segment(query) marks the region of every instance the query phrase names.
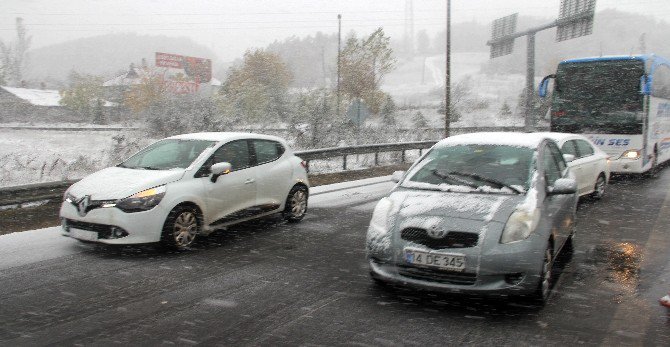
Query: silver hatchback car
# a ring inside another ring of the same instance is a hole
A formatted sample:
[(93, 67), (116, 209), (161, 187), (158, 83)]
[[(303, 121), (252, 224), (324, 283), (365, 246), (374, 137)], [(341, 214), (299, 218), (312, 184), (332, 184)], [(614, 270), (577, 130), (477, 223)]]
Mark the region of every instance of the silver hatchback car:
[(532, 295), (543, 302), (548, 298), (552, 276), (552, 264), (560, 250), (570, 241), (573, 235), (577, 201), (576, 184), (556, 143), (543, 134), (513, 133), (476, 133), (450, 137), (439, 142), (424, 155), (405, 173), (397, 172), (393, 178), (399, 183), (376, 205), (367, 233), (366, 249), (372, 277), (378, 281), (452, 292), (470, 292), (482, 294)]

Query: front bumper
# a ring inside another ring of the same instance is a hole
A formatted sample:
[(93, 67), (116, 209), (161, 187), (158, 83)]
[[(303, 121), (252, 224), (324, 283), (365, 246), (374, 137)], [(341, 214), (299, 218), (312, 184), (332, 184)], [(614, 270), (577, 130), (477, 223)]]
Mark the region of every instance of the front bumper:
[[(60, 214), (63, 230), (63, 235), (83, 240), (108, 244), (132, 244), (151, 243), (160, 241), (163, 225), (169, 213), (166, 209), (159, 205), (148, 211), (130, 213), (126, 213), (114, 207), (102, 208), (97, 208), (90, 211), (84, 216), (79, 215), (76, 208), (71, 204), (66, 202), (61, 205)], [(123, 230), (117, 233), (124, 236), (115, 238), (114, 231)], [(72, 228), (85, 231), (84, 233), (72, 232)], [(97, 233), (97, 237), (93, 237), (91, 232)]]
[(534, 235), (525, 240), (509, 244), (499, 244), (491, 248), (484, 246), (485, 250), (481, 250), (479, 246), (468, 249), (452, 249), (432, 252), (465, 254), (467, 267), (461, 272), (447, 271), (431, 267), (411, 265), (403, 262), (402, 257), (398, 255), (386, 260), (377, 258), (373, 255), (368, 257), (371, 277), (386, 282), (419, 289), (433, 290), (452, 293), (468, 293), (486, 295), (524, 295), (533, 293), (537, 288), (540, 278), (540, 274), (543, 261), (543, 251), (547, 241), (538, 236)]
[(642, 173), (645, 171), (642, 163), (642, 159), (630, 160), (632, 159), (616, 159), (610, 161), (610, 173), (627, 174), (637, 174)]

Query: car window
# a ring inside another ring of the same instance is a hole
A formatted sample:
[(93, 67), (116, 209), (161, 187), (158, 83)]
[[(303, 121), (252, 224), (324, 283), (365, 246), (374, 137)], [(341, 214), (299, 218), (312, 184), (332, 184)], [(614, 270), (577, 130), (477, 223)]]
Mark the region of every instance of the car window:
[[(408, 174), (409, 182), (426, 183), (436, 185), (444, 184), (451, 185), (459, 185), (469, 183), (478, 186), (490, 186), (498, 188), (494, 182), (499, 182), (506, 185), (513, 186), (523, 189), (527, 189), (533, 160), (533, 149), (524, 147), (497, 145), (484, 145), (474, 144), (472, 145), (458, 145), (435, 148)], [(471, 175), (479, 176), (484, 180), (478, 180)]]
[[(556, 180), (561, 177), (562, 170), (560, 169), (559, 162), (551, 144), (547, 144), (543, 153), (543, 163), (545, 179), (548, 186), (553, 186)], [(560, 155), (560, 152), (557, 154)]]
[(563, 157), (563, 154), (553, 142), (549, 143), (548, 142), (548, 146), (557, 163), (559, 170), (562, 173), (567, 167), (567, 165)]
[(254, 149), (256, 157), (256, 163), (261, 164), (269, 162), (277, 159), (283, 154), (284, 150), (283, 146), (279, 143), (275, 141), (263, 140), (253, 140)]
[(594, 154), (594, 150), (591, 144), (584, 140), (576, 140), (577, 147), (579, 151), (580, 155), (580, 158), (586, 157), (590, 156)]
[(207, 148), (213, 145), (213, 141), (174, 139), (167, 139), (154, 143), (131, 157), (119, 165), (120, 167), (149, 169), (160, 170), (167, 170), (177, 168), (186, 168)]
[(250, 156), (248, 142), (247, 140), (238, 140), (225, 144), (218, 149), (217, 149), (208, 162), (209, 166), (222, 162), (229, 162), (232, 167), (231, 171), (243, 169), (250, 166)]
[(575, 159), (579, 157), (577, 150), (577, 148), (574, 140), (570, 140), (566, 142), (565, 142), (561, 148), (562, 153), (567, 154), (569, 154), (575, 156)]

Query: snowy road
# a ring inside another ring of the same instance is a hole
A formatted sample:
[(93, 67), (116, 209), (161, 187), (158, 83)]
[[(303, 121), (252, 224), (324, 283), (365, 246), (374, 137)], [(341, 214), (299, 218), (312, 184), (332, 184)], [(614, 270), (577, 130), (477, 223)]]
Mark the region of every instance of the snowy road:
[(375, 202), (393, 186), (387, 177), (313, 188), (308, 217), (301, 223), (291, 226), (276, 219), (235, 227), (226, 232), (219, 232), (198, 243), (195, 251), (165, 254), (149, 248), (104, 248), (88, 246), (59, 235), (58, 227), (0, 236), (0, 345), (108, 345), (112, 344), (243, 345), (460, 345), (523, 344), (537, 345), (582, 343), (588, 345), (634, 344), (665, 345), (669, 339), (666, 311), (655, 302), (670, 289), (670, 234), (665, 226), (670, 225), (670, 169), (665, 169), (659, 178), (645, 181), (620, 180), (612, 185), (604, 202), (585, 202), (579, 209), (578, 235), (574, 254), (556, 267), (561, 273), (548, 306), (541, 308), (500, 300), (468, 298), (376, 288), (368, 278), (363, 248), (365, 232)]

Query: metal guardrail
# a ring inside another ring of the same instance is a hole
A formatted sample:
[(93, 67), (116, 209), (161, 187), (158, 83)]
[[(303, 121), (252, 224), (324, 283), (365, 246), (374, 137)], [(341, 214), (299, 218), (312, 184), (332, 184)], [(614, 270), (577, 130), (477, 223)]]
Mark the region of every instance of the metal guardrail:
[[(327, 159), (337, 157), (343, 157), (343, 169), (346, 170), (347, 155), (364, 154), (375, 154), (375, 165), (378, 165), (378, 154), (385, 152), (393, 152), (397, 151), (402, 152), (402, 159), (404, 162), (406, 150), (422, 150), (431, 147), (437, 141), (423, 141), (421, 142), (393, 143), (330, 148), (299, 151), (293, 152), (299, 157), (308, 162), (312, 160)], [(5, 206), (11, 206), (20, 207), (33, 202), (49, 200), (61, 199), (66, 189), (72, 184), (76, 182), (76, 180), (32, 184), (20, 186), (0, 188), (0, 207)]]
[[(391, 152), (401, 152), (401, 160), (405, 162), (405, 152), (408, 150), (419, 150), (428, 149), (438, 141), (419, 141), (417, 142), (393, 143), (364, 145), (296, 151), (295, 155), (308, 162), (315, 160), (319, 160), (339, 157), (343, 158), (342, 170), (347, 170), (347, 157), (351, 155), (362, 154), (375, 154), (375, 165), (378, 165), (378, 157), (379, 153)], [(58, 199), (61, 199), (64, 191), (77, 180), (65, 181), (33, 184), (20, 186), (0, 188), (0, 207), (13, 205), (22, 206), (33, 202)], [(453, 135), (457, 134), (486, 131), (522, 131), (524, 127), (467, 127), (465, 128), (454, 128)], [(539, 128), (536, 130), (547, 130), (549, 129)], [(426, 129), (415, 129), (415, 131), (421, 131)]]
[(410, 150), (423, 150), (431, 147), (438, 141), (420, 141), (418, 142), (394, 143), (367, 145), (363, 145), (343, 147), (337, 147), (300, 151), (296, 151), (295, 155), (301, 158), (309, 163), (312, 160), (323, 159), (327, 159), (335, 157), (343, 157), (343, 170), (347, 170), (347, 156), (359, 154), (370, 154), (374, 153), (375, 157), (375, 165), (378, 165), (379, 160), (378, 155), (384, 152), (402, 152), (401, 161), (405, 162), (405, 151)]

